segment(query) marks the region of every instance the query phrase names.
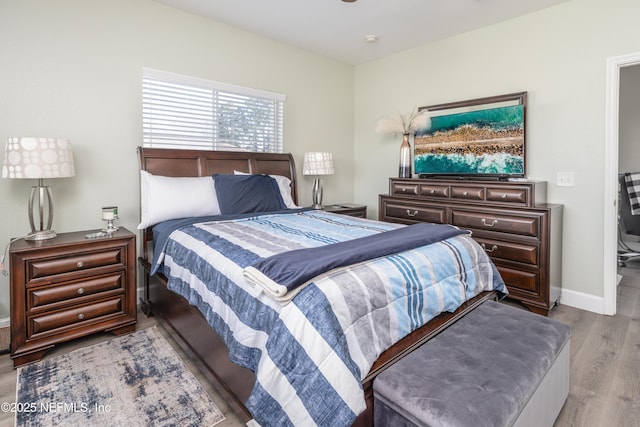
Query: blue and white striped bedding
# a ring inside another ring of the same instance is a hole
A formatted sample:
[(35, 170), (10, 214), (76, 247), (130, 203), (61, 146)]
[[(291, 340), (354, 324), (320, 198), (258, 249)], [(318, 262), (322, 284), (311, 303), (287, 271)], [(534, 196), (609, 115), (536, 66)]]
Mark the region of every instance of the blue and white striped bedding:
[(287, 251), (273, 255), (258, 261), (244, 269), (244, 274), (249, 283), (262, 287), (272, 297), (284, 304), (288, 303), (301, 290), (320, 275), (373, 259), (393, 255), (404, 251), (431, 244), (460, 234), (471, 233), (450, 225), (427, 223), (418, 223), (405, 227), (400, 227), (384, 232), (327, 245)]
[(466, 300), (486, 290), (496, 290), (506, 293), (505, 285), (483, 249), (467, 235), (461, 235), (430, 245), (365, 262), (320, 276), (304, 289), (288, 304), (283, 306), (245, 281), (242, 269), (256, 261), (287, 250), (325, 245), (389, 230), (399, 225), (316, 211), (307, 211), (288, 214), (270, 214), (227, 221), (205, 222), (181, 227), (172, 233), (157, 261), (168, 279), (168, 287), (197, 306), (228, 346), (232, 361), (256, 372), (257, 381), (246, 406), (262, 426), (311, 425), (349, 426), (365, 407), (361, 382), (381, 352), (443, 311), (453, 311)]

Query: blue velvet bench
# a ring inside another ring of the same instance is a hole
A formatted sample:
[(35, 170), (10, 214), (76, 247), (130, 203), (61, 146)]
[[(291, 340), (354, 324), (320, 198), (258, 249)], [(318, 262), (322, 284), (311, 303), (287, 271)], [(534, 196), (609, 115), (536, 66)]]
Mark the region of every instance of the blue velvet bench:
[(374, 426), (445, 426), (449, 427), (514, 426), (552, 426), (567, 398), (569, 387), (569, 327), (561, 322), (493, 301), (488, 301), (380, 374), (374, 382)]

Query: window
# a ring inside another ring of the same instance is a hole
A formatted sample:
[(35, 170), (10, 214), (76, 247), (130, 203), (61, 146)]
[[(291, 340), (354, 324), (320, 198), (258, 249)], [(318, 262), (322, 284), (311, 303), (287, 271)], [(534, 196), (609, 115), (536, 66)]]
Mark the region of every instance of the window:
[(240, 150), (266, 152), (283, 152), (283, 107), (285, 95), (145, 68), (143, 72), (142, 86), (143, 94), (143, 146), (150, 147), (195, 149)]

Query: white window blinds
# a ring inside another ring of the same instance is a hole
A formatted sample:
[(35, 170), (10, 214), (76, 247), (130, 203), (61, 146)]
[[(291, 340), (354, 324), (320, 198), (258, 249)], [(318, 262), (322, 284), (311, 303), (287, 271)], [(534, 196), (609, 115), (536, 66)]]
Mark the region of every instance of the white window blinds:
[(286, 96), (281, 94), (264, 91), (157, 70), (144, 68), (142, 81), (143, 119), (143, 145), (149, 147), (196, 149), (239, 150), (266, 152), (283, 152), (283, 106)]

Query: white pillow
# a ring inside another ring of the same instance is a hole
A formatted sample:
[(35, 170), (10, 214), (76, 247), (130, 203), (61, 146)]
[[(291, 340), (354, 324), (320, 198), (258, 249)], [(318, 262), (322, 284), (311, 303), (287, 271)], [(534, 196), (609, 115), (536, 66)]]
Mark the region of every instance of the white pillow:
[[(281, 196), (284, 202), (286, 207), (290, 209), (294, 209), (299, 207), (293, 201), (291, 193), (291, 180), (285, 176), (277, 175), (268, 175), (277, 181)], [(243, 172), (234, 170), (234, 174), (239, 175), (248, 175), (248, 173)]]
[(149, 227), (166, 220), (191, 217), (221, 214), (213, 180), (211, 176), (201, 177), (170, 177), (153, 175), (141, 169), (141, 222), (137, 228), (142, 229)]

